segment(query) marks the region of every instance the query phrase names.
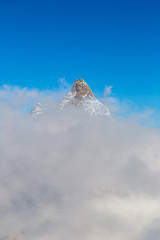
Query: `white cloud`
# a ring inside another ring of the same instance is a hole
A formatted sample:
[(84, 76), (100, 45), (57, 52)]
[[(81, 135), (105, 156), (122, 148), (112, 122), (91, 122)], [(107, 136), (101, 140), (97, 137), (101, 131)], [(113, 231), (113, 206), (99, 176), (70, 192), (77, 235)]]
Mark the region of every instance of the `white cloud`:
[(112, 90), (113, 86), (106, 86), (105, 89), (104, 94), (104, 98), (108, 97), (112, 92)]
[[(0, 151), (1, 155), (0, 160), (0, 240), (64, 240), (107, 240), (142, 240), (160, 239), (160, 207), (159, 203), (160, 199), (160, 151), (159, 147), (160, 137), (160, 130), (143, 127), (128, 120), (116, 119), (112, 121), (100, 117), (93, 118), (75, 110), (59, 111), (55, 108), (52, 113), (37, 120), (32, 119), (31, 115), (21, 115), (21, 107), (33, 103), (38, 99), (49, 100), (58, 99), (57, 96), (35, 90), (8, 88), (6, 87), (0, 91), (0, 99), (2, 99), (0, 106), (1, 115), (0, 120)], [(13, 99), (12, 104), (9, 103)]]

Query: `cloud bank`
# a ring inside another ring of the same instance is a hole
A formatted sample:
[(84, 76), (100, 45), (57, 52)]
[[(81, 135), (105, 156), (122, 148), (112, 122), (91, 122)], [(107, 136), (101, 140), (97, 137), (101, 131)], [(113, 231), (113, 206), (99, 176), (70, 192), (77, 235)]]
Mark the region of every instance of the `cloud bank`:
[(60, 111), (55, 107), (53, 111), (35, 121), (30, 114), (24, 114), (24, 110), (38, 99), (51, 100), (58, 99), (51, 94), (33, 91), (5, 87), (1, 89), (0, 94), (1, 103), (0, 108), (0, 128), (1, 132), (0, 141), (0, 240), (99, 240), (160, 240), (160, 150), (159, 146), (160, 138), (160, 131), (141, 126), (128, 120), (116, 119), (112, 121), (102, 117), (91, 117), (75, 109), (69, 109), (65, 111)]

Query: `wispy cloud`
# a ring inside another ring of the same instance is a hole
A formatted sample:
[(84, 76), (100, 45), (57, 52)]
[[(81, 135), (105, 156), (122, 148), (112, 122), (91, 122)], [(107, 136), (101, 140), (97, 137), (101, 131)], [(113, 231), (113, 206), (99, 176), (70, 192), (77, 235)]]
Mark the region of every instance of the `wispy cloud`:
[(113, 86), (106, 86), (104, 92), (104, 98), (108, 97), (112, 92), (112, 90)]

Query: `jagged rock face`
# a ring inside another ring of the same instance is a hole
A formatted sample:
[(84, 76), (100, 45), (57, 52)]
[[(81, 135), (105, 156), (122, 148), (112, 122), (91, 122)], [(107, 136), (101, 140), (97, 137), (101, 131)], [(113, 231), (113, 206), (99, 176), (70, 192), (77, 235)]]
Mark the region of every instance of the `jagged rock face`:
[(95, 97), (90, 88), (87, 84), (83, 79), (80, 79), (75, 81), (71, 90), (71, 92), (76, 96), (74, 97), (78, 99), (81, 100), (85, 97)]

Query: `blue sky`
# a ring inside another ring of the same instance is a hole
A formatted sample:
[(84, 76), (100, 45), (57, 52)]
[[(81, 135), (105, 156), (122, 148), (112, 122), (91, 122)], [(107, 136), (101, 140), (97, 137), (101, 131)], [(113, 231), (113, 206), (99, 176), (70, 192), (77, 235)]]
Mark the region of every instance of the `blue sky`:
[(160, 4), (158, 1), (150, 0), (105, 0), (87, 1), (59, 0), (54, 1), (48, 0), (30, 0), (16, 1), (1, 0), (0, 3), (0, 78), (1, 84), (18, 85), (22, 87), (45, 89), (53, 89), (58, 87), (58, 79), (64, 77), (71, 84), (76, 79), (81, 77), (89, 84), (94, 92), (99, 96), (103, 96), (104, 86), (109, 85), (114, 86), (113, 91), (114, 96), (120, 99), (129, 99), (142, 108), (147, 105), (152, 108), (160, 108)]

